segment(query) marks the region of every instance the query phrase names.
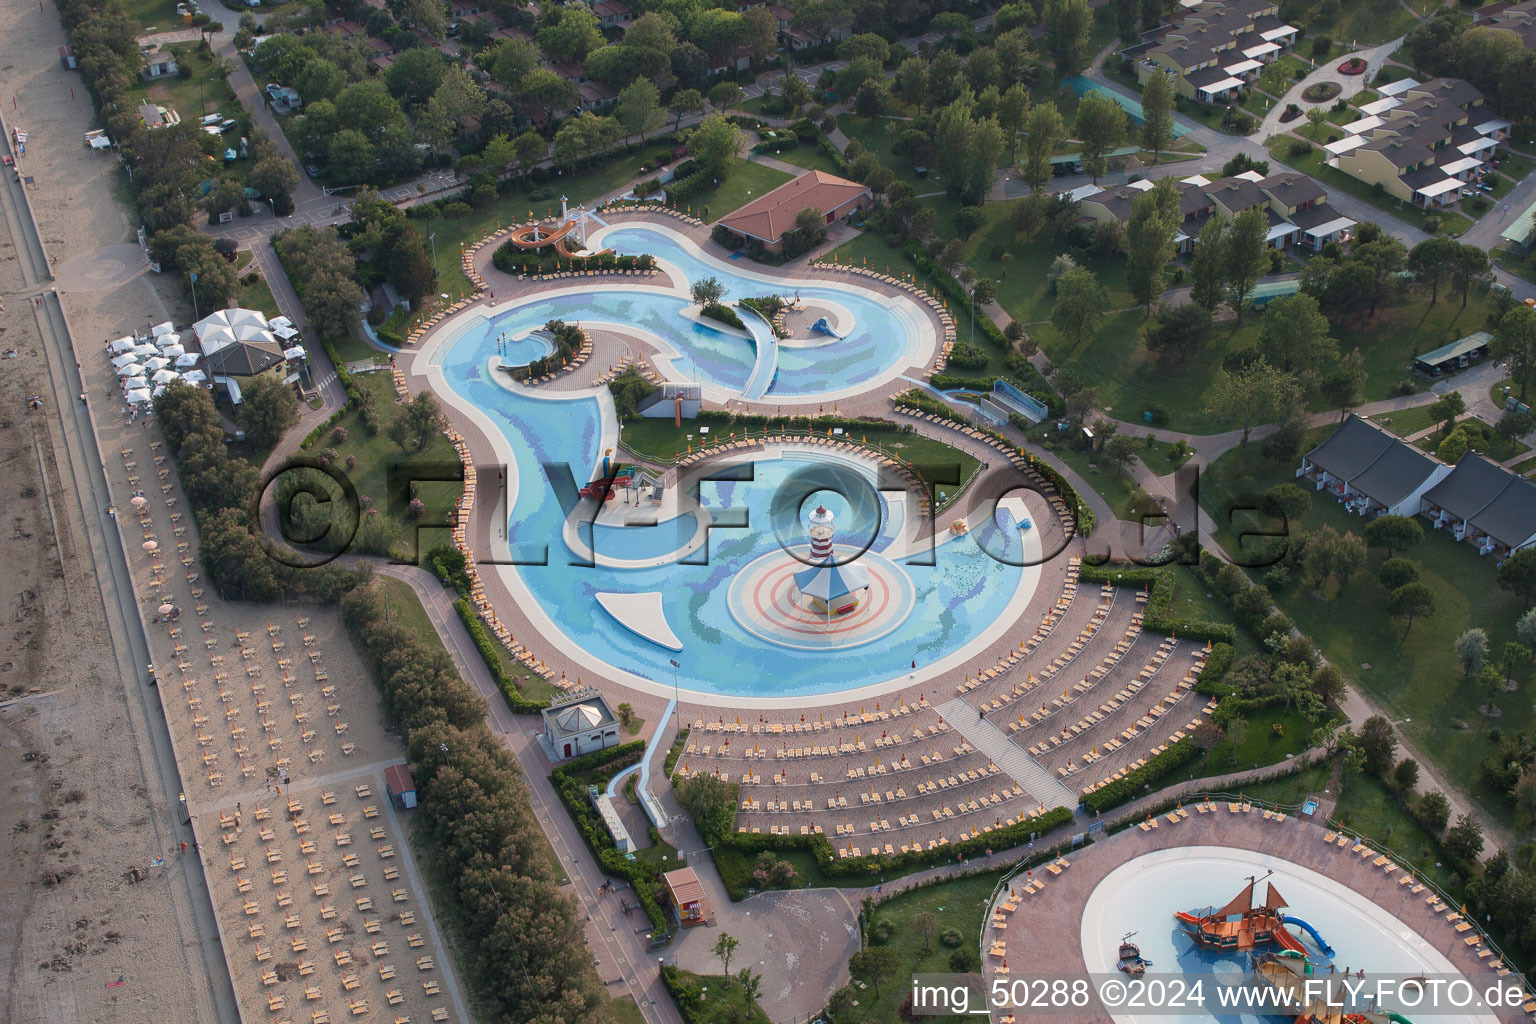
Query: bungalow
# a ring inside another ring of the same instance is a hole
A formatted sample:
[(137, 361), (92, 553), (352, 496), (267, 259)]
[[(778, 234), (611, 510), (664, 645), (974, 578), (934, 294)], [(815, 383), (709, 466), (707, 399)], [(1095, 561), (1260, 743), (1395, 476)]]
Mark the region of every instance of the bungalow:
[(607, 83), (594, 80), (589, 80), (579, 85), (577, 109), (581, 111), (598, 111), (614, 105), (619, 97), (617, 91)]
[(1423, 495), (1420, 512), (1431, 520), (1435, 529), (1450, 528), (1456, 540), (1474, 542), (1480, 554), (1492, 554), (1500, 560), (1517, 551), (1536, 545), (1536, 483), (1526, 479), (1479, 453), (1467, 453), (1443, 481)]
[(782, 252), (784, 234), (796, 229), (796, 218), (801, 211), (811, 207), (822, 213), (825, 225), (864, 208), (872, 201), (872, 192), (867, 186), (825, 172), (812, 170), (748, 203), (718, 221), (728, 230), (760, 242), (768, 252)]
[(1232, 103), (1240, 89), (1253, 80), (1264, 65), (1273, 61), (1296, 39), (1299, 29), (1280, 20), (1278, 4), (1272, 0), (1213, 0), (1187, 5), (1177, 21), (1159, 30), (1153, 39), (1121, 51), (1124, 58), (1136, 60), (1137, 79), (1143, 83), (1153, 74), (1167, 74), (1177, 94), (1204, 104)]
[(138, 105), (138, 114), (146, 128), (170, 127), (180, 123), (180, 116), (173, 108), (150, 103)]
[(1326, 490), (1359, 516), (1416, 514), (1425, 493), (1450, 474), (1451, 468), (1420, 449), (1363, 418), (1351, 414), (1336, 431), (1304, 457), (1295, 475), (1313, 483), (1316, 490)]
[(596, 0), (591, 7), (593, 14), (599, 19), (600, 27), (604, 29), (620, 28), (629, 24), (634, 18), (633, 8), (623, 0)]

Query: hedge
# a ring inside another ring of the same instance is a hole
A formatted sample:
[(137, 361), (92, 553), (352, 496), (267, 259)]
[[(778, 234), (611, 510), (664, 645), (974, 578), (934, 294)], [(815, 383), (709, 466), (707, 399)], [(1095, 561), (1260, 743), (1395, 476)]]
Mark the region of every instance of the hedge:
[(705, 191), (713, 182), (714, 175), (708, 169), (701, 169), (681, 178), (675, 178), (666, 187), (665, 196), (669, 205), (675, 206)]
[(454, 607), (469, 633), (487, 668), (496, 682), (498, 688), (512, 711), (522, 713), (536, 713), (550, 706), (549, 700), (538, 700), (527, 698), (520, 692), (517, 682), (502, 669), (495, 642), (478, 616), (474, 613), (468, 600), (462, 597), (454, 602)]
[[(587, 797), (588, 784), (605, 783), (621, 770), (640, 761), (644, 754), (645, 742), (637, 740), (574, 758), (555, 767), (551, 772), (551, 781), (604, 873), (625, 879), (631, 884), (639, 904), (646, 914), (654, 934), (668, 934), (668, 923), (657, 896), (661, 875), (659, 866), (637, 858), (632, 860), (615, 848), (610, 834)], [(590, 782), (579, 777), (590, 773), (596, 777)]]
[(1082, 804), (1087, 811), (1098, 813), (1127, 802), (1141, 795), (1146, 787), (1193, 760), (1200, 753), (1191, 736), (1186, 736), (1149, 760), (1141, 767), (1082, 797)]
[(716, 302), (705, 306), (700, 309), (701, 316), (710, 318), (740, 330), (745, 330), (745, 324), (736, 312), (723, 304)]
[(1233, 624), (1200, 619), (1174, 617), (1171, 610), (1176, 584), (1169, 566), (1149, 567), (1110, 563), (1101, 566), (1081, 566), (1079, 580), (1140, 588), (1151, 587), (1143, 622), (1144, 627), (1155, 632), (1233, 645), (1236, 641), (1236, 630)]

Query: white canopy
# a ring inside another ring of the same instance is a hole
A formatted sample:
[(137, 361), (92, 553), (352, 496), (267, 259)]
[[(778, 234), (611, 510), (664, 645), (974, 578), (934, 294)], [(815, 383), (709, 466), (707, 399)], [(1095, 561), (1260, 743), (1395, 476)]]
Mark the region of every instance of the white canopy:
[(1458, 151), (1465, 155), (1486, 151), (1497, 147), (1498, 143), (1494, 138), (1484, 137), (1457, 146)]
[(1401, 101), (1391, 96), (1386, 96), (1375, 101), (1360, 106), (1361, 111), (1368, 116), (1378, 116), (1401, 105)]
[(1447, 178), (1416, 189), (1417, 193), (1429, 197), (1436, 197), (1460, 188), (1464, 183), (1458, 179), (1452, 178)]
[(125, 337), (112, 341), (109, 345), (109, 350), (115, 355), (130, 351), (134, 348), (134, 338), (129, 337)]
[(138, 356), (131, 353), (126, 353), (117, 356), (111, 360), (114, 369), (122, 370), (125, 367), (138, 363)]
[(1501, 119), (1494, 119), (1489, 121), (1476, 125), (1474, 129), (1481, 134), (1490, 135), (1500, 131), (1506, 131), (1511, 127), (1511, 123), (1507, 120)]
[(1262, 39), (1266, 41), (1271, 42), (1289, 36), (1297, 34), (1299, 30), (1295, 27), (1288, 24), (1282, 26), (1264, 31), (1260, 33)]
[(195, 369), (184, 372), (182, 379), (189, 384), (197, 384), (206, 381), (206, 375), (200, 370)]
[(158, 350), (155, 345), (148, 343), (142, 343), (135, 346), (132, 351), (137, 355), (144, 356), (153, 356), (157, 354)]
[(1456, 175), (1482, 166), (1483, 161), (1475, 157), (1468, 156), (1439, 166), (1447, 175)]
[(147, 379), (140, 373), (122, 379), (121, 384), (125, 391), (130, 391), (138, 388), (142, 388), (148, 385)]
[(271, 332), (275, 336), (284, 340), (288, 340), (299, 336), (299, 332), (288, 326), (273, 325)]
[(151, 400), (151, 395), (149, 391), (142, 388), (131, 390), (125, 395), (126, 399), (130, 405), (135, 405), (147, 403)]
[(1342, 126), (1346, 132), (1355, 135), (1359, 135), (1379, 127), (1386, 123), (1385, 119), (1379, 116), (1368, 116)]
[(162, 368), (154, 373), (152, 380), (158, 384), (164, 384), (178, 379), (178, 374), (173, 370), (169, 368)]
[(162, 355), (167, 358), (177, 358), (186, 354), (185, 348), (178, 344), (167, 346), (162, 350)]
[(179, 368), (183, 368), (195, 366), (198, 361), (199, 356), (193, 353), (184, 353), (179, 355), (175, 359), (175, 365)]
[(1279, 45), (1272, 42), (1266, 42), (1259, 45), (1245, 49), (1241, 51), (1244, 56), (1250, 58), (1259, 58), (1273, 53), (1277, 53), (1283, 48)]
[(162, 356), (157, 357), (146, 360), (145, 365), (149, 371), (156, 371), (161, 369), (170, 365), (171, 360)]
[(151, 335), (154, 337), (159, 337), (163, 335), (171, 333), (175, 330), (172, 322), (164, 322), (156, 325), (151, 328)]
[(1199, 87), (1199, 91), (1211, 95), (1215, 95), (1227, 91), (1231, 89), (1240, 87), (1244, 84), (1242, 80), (1231, 77), (1227, 78), (1208, 85)]
[(1345, 137), (1325, 145), (1324, 149), (1333, 156), (1338, 156), (1365, 145), (1368, 140), (1359, 135)]
[(159, 347), (163, 349), (172, 345), (176, 345), (180, 343), (180, 338), (178, 333), (166, 333), (155, 337), (155, 344)]
[(1230, 66), (1225, 67), (1221, 70), (1230, 75), (1241, 75), (1251, 71), (1257, 70), (1263, 66), (1262, 62), (1256, 60), (1246, 59)]
[(1420, 82), (1411, 78), (1406, 78), (1381, 87), (1376, 91), (1383, 96), (1397, 96), (1419, 86)]
[(294, 346), (283, 351), (283, 355), (286, 360), (300, 360), (307, 357), (307, 353), (303, 346)]
[(1355, 221), (1347, 217), (1340, 217), (1323, 224), (1304, 230), (1304, 234), (1316, 238), (1324, 238), (1339, 231), (1345, 230), (1355, 225)]
[(293, 328), (293, 322), (285, 316), (279, 315), (268, 320), (269, 326), (274, 329), (281, 328)]

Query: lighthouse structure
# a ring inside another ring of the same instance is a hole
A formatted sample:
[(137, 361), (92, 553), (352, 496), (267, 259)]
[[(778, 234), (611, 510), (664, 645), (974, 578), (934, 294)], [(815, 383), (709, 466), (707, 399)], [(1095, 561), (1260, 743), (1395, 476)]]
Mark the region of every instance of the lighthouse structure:
[(837, 616), (844, 616), (855, 612), (868, 596), (871, 579), (867, 568), (856, 564), (836, 565), (833, 553), (833, 539), (835, 532), (835, 514), (820, 504), (809, 516), (810, 558), (811, 567), (794, 573), (796, 600), (829, 620)]

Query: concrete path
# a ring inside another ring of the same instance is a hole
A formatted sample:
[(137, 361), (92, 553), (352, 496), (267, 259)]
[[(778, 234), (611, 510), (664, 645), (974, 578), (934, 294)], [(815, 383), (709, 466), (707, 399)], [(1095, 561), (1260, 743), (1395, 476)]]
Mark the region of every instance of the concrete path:
[(1075, 807), (1080, 800), (1076, 795), (1016, 744), (992, 722), (975, 714), (976, 709), (960, 696), (936, 706), (943, 720), (949, 723), (962, 737), (987, 756), (1007, 775), (1012, 778), (1040, 804), (1049, 809), (1060, 806)]
[[(1262, 138), (1284, 133), (1297, 124), (1306, 125), (1305, 118), (1282, 124), (1280, 117), (1288, 104), (1295, 103), (1304, 110), (1317, 105), (1301, 99), (1303, 92), (1312, 85), (1331, 81), (1342, 87), (1339, 96), (1326, 102), (1325, 107), (1330, 107), (1340, 98), (1348, 99), (1369, 88), (1371, 80), (1390, 55), (1401, 46), (1404, 38), (1400, 37), (1389, 42), (1340, 56), (1319, 66), (1282, 96), (1264, 118), (1257, 134)], [(1359, 75), (1345, 75), (1337, 69), (1345, 61), (1358, 58), (1367, 61), (1366, 71)]]

